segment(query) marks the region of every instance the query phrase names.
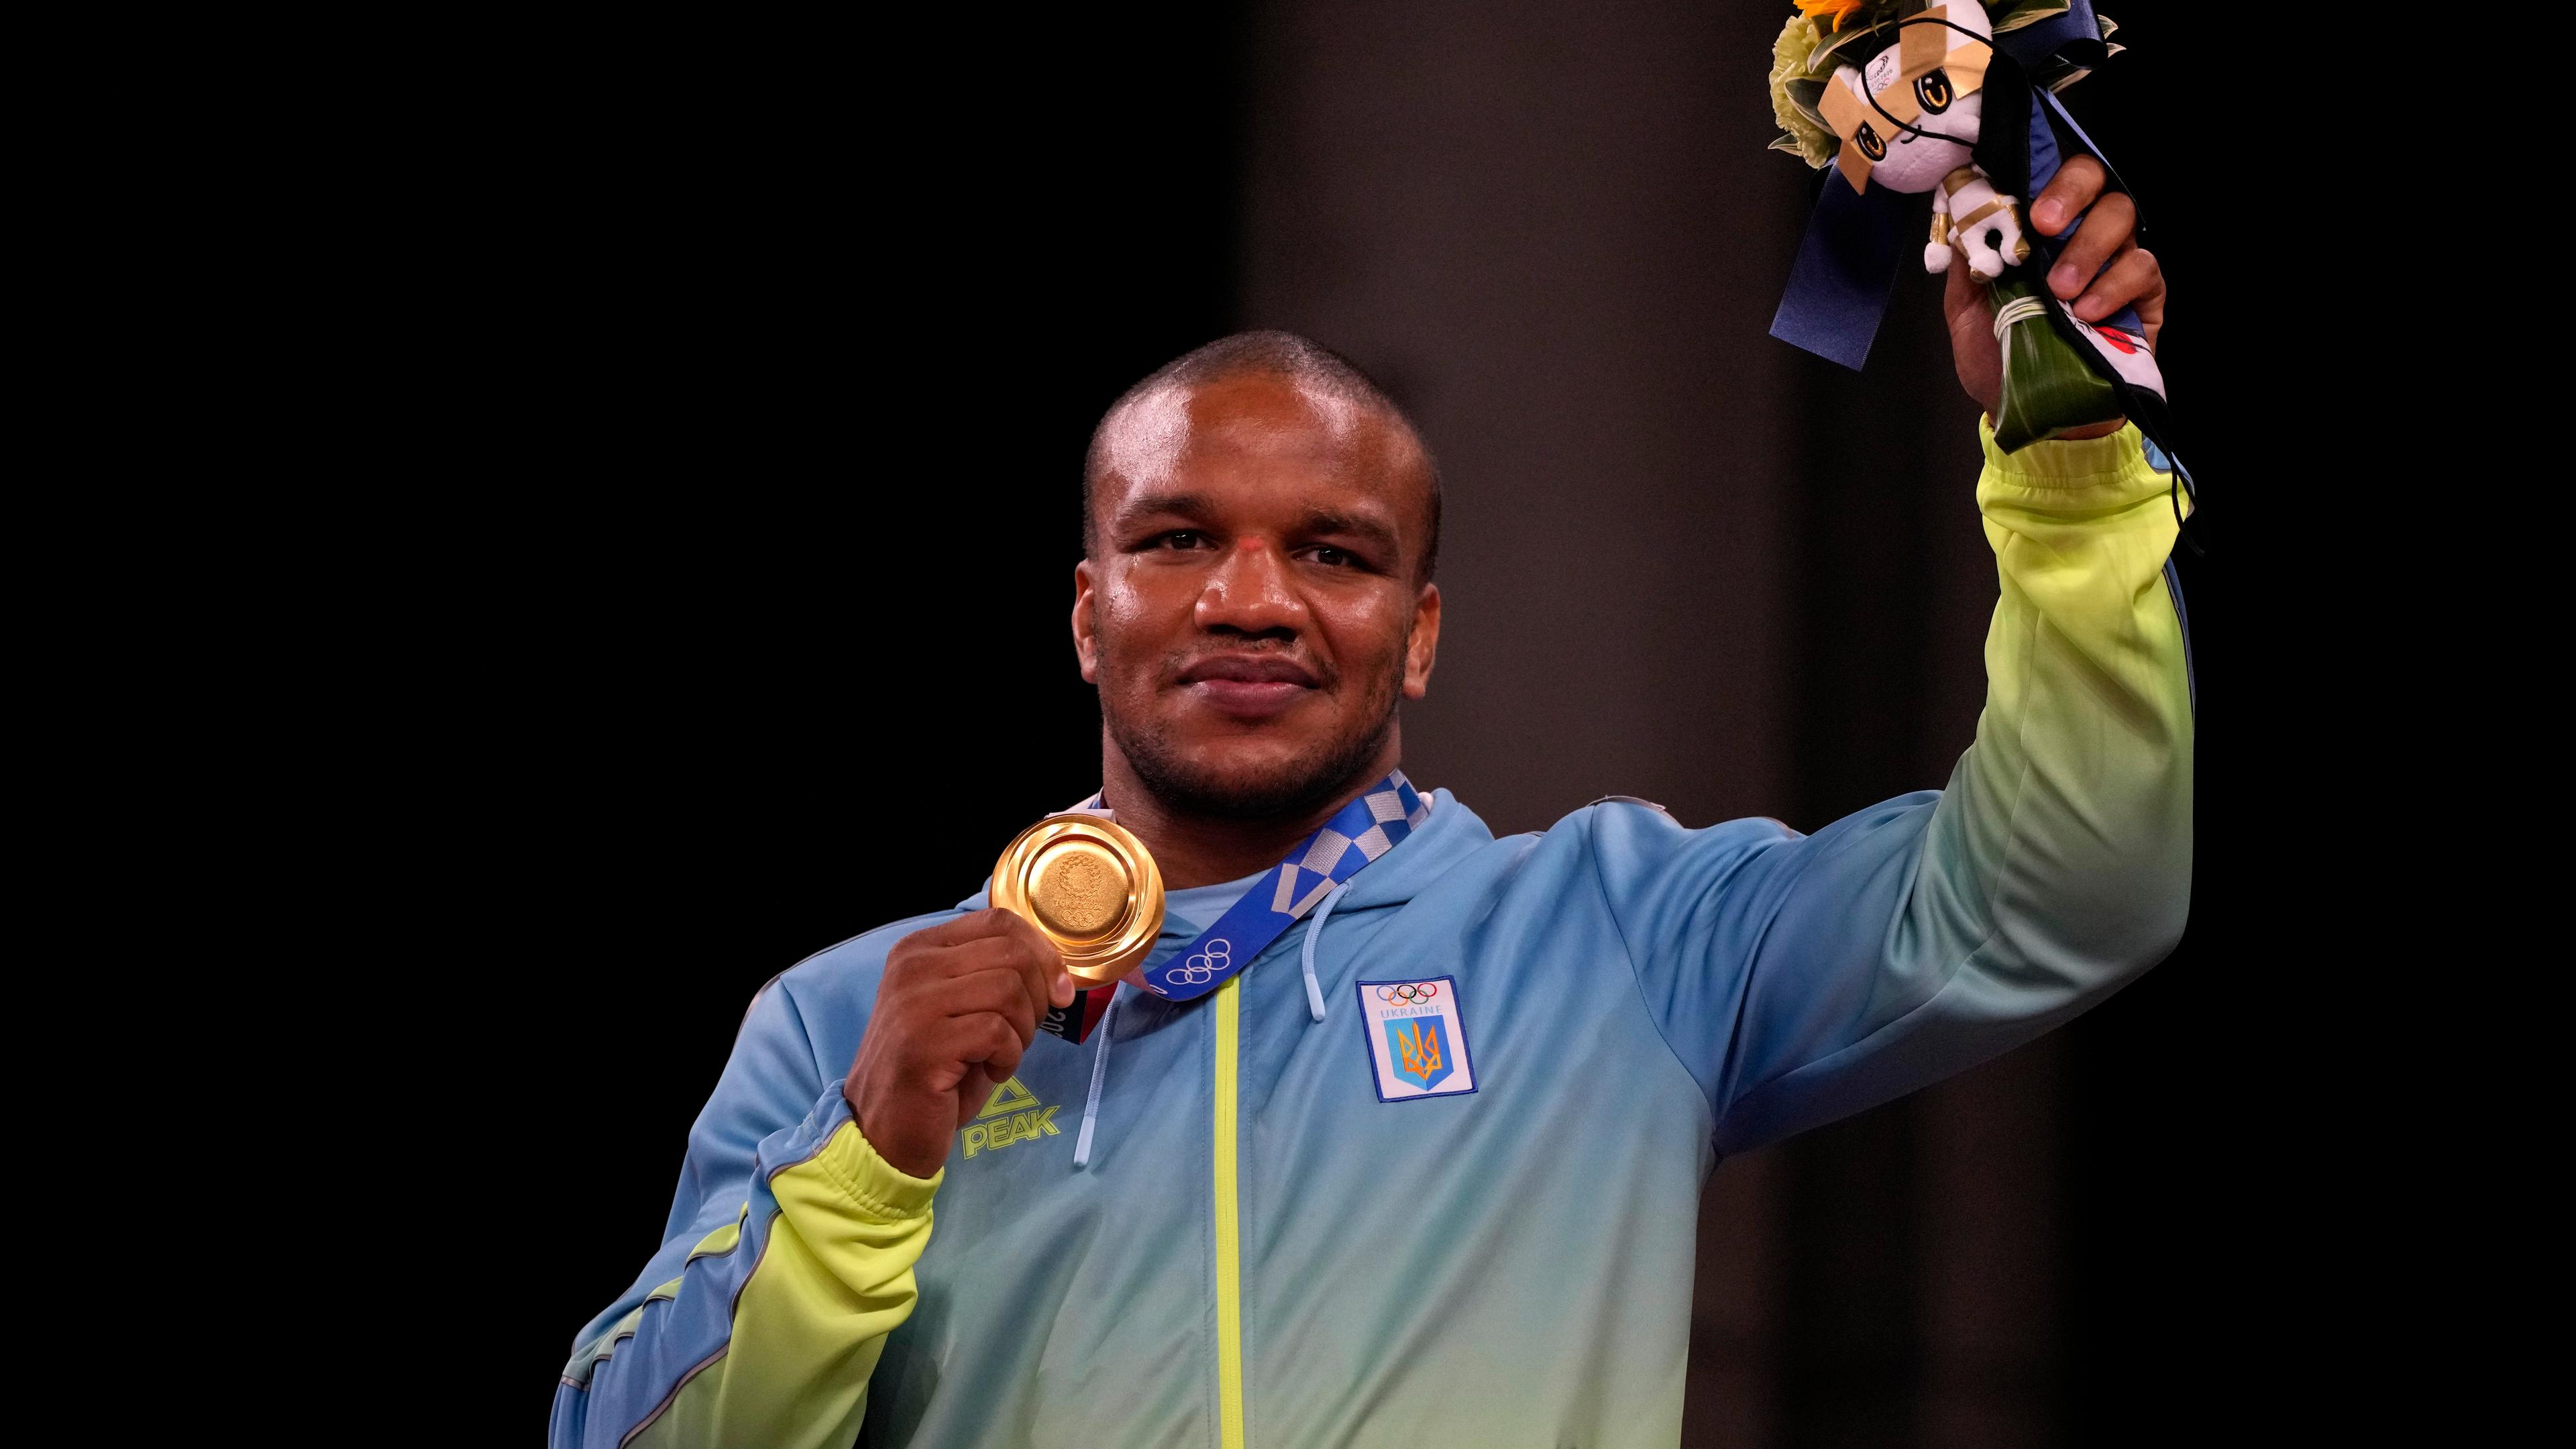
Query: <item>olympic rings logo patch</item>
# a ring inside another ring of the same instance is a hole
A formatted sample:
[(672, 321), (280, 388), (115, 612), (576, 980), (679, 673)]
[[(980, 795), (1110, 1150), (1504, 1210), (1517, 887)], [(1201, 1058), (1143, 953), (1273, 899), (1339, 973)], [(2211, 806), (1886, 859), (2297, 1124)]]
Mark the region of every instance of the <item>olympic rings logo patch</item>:
[(1230, 970), (1230, 942), (1223, 937), (1208, 940), (1200, 952), (1194, 953), (1177, 966), (1167, 968), (1163, 973), (1169, 981), (1181, 984), (1199, 985), (1207, 983)]
[(1407, 981), (1354, 981), (1378, 1101), (1395, 1102), (1418, 1098), (1463, 1096), (1478, 1090), (1461, 990), (1455, 977), (1441, 976)]

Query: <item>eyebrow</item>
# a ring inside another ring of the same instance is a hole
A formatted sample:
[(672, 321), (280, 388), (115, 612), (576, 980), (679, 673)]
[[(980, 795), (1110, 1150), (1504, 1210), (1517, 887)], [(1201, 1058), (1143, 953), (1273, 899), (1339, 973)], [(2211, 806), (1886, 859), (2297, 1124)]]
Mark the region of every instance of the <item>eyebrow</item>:
[(1329, 510), (1309, 512), (1299, 521), (1302, 531), (1309, 534), (1334, 535), (1355, 538), (1383, 549), (1391, 556), (1400, 555), (1400, 546), (1394, 529), (1381, 520), (1368, 516)]
[[(1376, 546), (1394, 556), (1402, 549), (1395, 530), (1383, 520), (1363, 514), (1328, 509), (1308, 511), (1297, 520), (1296, 531), (1305, 535), (1335, 535), (1357, 539)], [(1194, 520), (1208, 519), (1217, 509), (1206, 495), (1188, 492), (1142, 493), (1133, 497), (1119, 509), (1112, 523), (1112, 533), (1123, 535), (1148, 518), (1159, 514)]]
[(1123, 534), (1148, 517), (1159, 514), (1170, 514), (1193, 519), (1205, 518), (1213, 511), (1212, 504), (1204, 495), (1186, 492), (1138, 493), (1119, 508), (1111, 523), (1113, 533)]

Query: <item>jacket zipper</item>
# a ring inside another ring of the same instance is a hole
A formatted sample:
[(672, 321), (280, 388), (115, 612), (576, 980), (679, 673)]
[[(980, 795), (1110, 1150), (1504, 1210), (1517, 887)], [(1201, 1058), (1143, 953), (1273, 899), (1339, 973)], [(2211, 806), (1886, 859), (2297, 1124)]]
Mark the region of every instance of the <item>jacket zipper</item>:
[(1216, 993), (1213, 1148), (1220, 1449), (1243, 1449), (1246, 1443), (1243, 1388), (1241, 1275), (1239, 1230), (1237, 1076), (1241, 975), (1225, 981)]

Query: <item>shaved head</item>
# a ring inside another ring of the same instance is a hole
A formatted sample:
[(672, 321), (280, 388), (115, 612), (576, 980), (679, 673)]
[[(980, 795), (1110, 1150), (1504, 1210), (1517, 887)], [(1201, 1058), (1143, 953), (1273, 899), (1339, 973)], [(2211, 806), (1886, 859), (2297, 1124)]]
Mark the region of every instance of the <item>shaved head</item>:
[(1411, 564), (1415, 582), (1429, 582), (1436, 566), (1442, 505), (1441, 482), (1435, 460), (1409, 417), (1382, 388), (1345, 357), (1294, 333), (1256, 330), (1219, 339), (1170, 362), (1127, 390), (1104, 414), (1090, 440), (1084, 466), (1083, 535), (1086, 556), (1097, 557), (1103, 540), (1099, 507), (1103, 482), (1115, 474), (1132, 482), (1157, 471), (1187, 445), (1193, 424), (1189, 398), (1202, 389), (1238, 379), (1259, 377), (1284, 381), (1305, 397), (1325, 424), (1371, 422), (1390, 428), (1397, 441), (1384, 460), (1390, 483), (1416, 493), (1421, 545)]

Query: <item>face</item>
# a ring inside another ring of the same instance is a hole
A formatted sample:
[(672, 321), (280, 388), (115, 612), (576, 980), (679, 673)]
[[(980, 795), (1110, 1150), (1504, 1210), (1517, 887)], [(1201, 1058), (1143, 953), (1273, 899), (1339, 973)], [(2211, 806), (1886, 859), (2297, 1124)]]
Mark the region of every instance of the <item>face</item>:
[(1378, 411), (1255, 373), (1146, 395), (1113, 419), (1094, 496), (1092, 554), (1077, 569), (1073, 628), (1083, 677), (1096, 685), (1109, 738), (1143, 783), (1171, 807), (1239, 818), (1290, 813), (1318, 806), (1397, 762), (1397, 701), (1425, 695), (1438, 641), (1439, 591), (1415, 577), (1427, 543), (1428, 463), (1409, 435)]
[[(1927, 191), (1949, 173), (1973, 160), (1971, 146), (1958, 143), (1979, 137), (1983, 91), (1958, 96), (1947, 72), (1937, 68), (1907, 81), (1895, 73), (1896, 50), (1889, 50), (1871, 65), (1868, 77), (1849, 65), (1837, 72), (1836, 80), (1856, 96), (1863, 85), (1878, 86), (1879, 103), (1900, 116), (1910, 116), (1913, 130), (1894, 125), (1873, 111), (1857, 125), (1853, 140), (1870, 163), (1872, 179), (1891, 190), (1910, 193)], [(1913, 97), (1912, 106), (1898, 106), (1895, 93), (1901, 91)]]

